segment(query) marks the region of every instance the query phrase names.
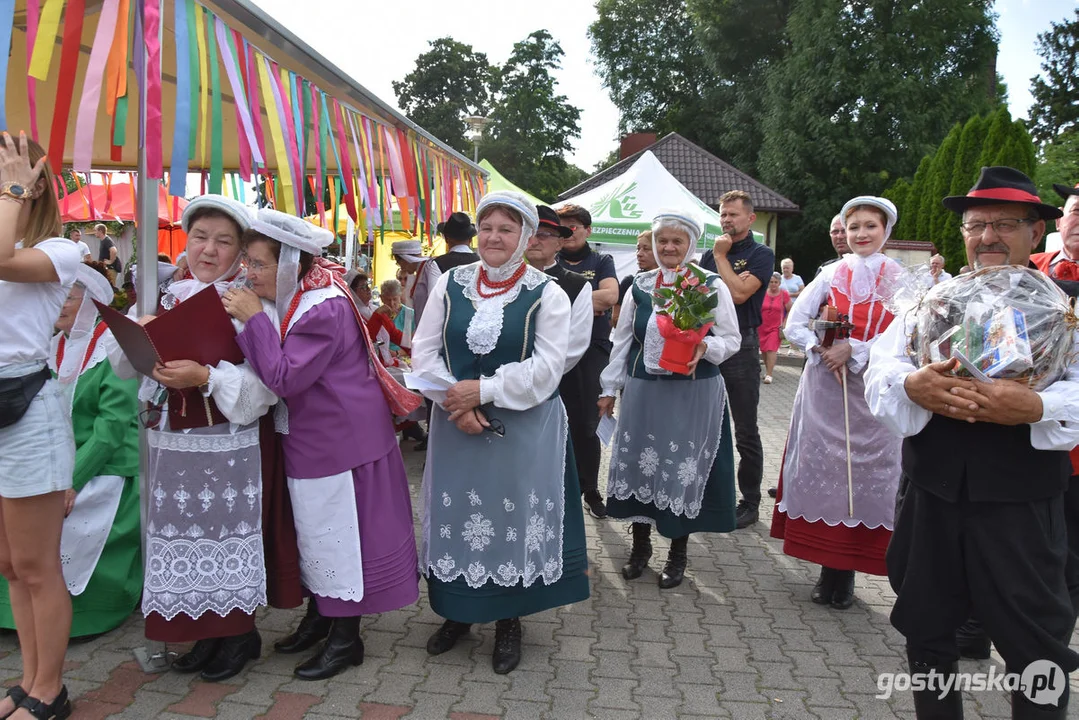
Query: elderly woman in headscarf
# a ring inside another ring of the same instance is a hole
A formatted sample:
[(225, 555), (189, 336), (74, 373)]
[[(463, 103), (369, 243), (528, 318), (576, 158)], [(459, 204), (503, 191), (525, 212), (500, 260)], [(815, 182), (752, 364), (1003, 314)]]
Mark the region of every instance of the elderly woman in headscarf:
[[(415, 540), (406, 471), (396, 441), (386, 392), (403, 392), (376, 361), (356, 303), (343, 280), (343, 269), (318, 257), (333, 238), (332, 233), (290, 215), (263, 208), (242, 238), (252, 289), (232, 289), (225, 294), (224, 303), (230, 314), (245, 325), (237, 340), (258, 376), (282, 400), (276, 411), (295, 522), (303, 586), (310, 595), (307, 610), (296, 631), (274, 645), (280, 653), (299, 653), (327, 638), (313, 656), (296, 666), (294, 674), (305, 681), (327, 678), (363, 661), (364, 646), (359, 633), (360, 616), (392, 611), (411, 604), (418, 598)], [(262, 310), (265, 301), (275, 302), (276, 317)]]
[(718, 365), (737, 351), (741, 342), (733, 301), (721, 277), (707, 272), (703, 285), (717, 296), (713, 325), (697, 346), (688, 375), (674, 374), (658, 364), (666, 342), (659, 332), (653, 293), (687, 279), (689, 259), (704, 230), (699, 219), (690, 213), (674, 210), (659, 213), (652, 221), (653, 251), (658, 268), (636, 275), (623, 303), (610, 362), (601, 375), (600, 415), (612, 415), (618, 390), (623, 394), (613, 442), (607, 490), (609, 517), (632, 520), (632, 550), (621, 572), (628, 581), (641, 576), (652, 554), (651, 527), (672, 541), (667, 560), (659, 579), (659, 588), (668, 589), (681, 584), (687, 564), (687, 547), (691, 532), (729, 532), (735, 528), (735, 506), (733, 448), (725, 402), (725, 387)]
[(380, 305), (367, 321), (368, 331), (373, 339), (379, 344), (380, 356), (387, 367), (401, 365), (400, 357), (408, 357), (411, 349), (414, 327), (414, 310), (404, 305), (402, 301), (403, 288), (400, 282), (394, 278), (383, 281), (380, 287)]
[(403, 240), (393, 242), (391, 246), (391, 252), (395, 262), (399, 265), (398, 279), (402, 286), (402, 303), (409, 308), (423, 307), (428, 298), (430, 288), (422, 287), (420, 281), (425, 275), (424, 268), (429, 259), (422, 256), (422, 245), (420, 240)]
[[(885, 553), (891, 535), (896, 495), (901, 474), (901, 440), (873, 417), (865, 400), (863, 377), (872, 345), (894, 319), (884, 305), (902, 266), (880, 252), (897, 220), (897, 208), (887, 199), (862, 195), (846, 202), (840, 214), (852, 253), (825, 267), (797, 298), (789, 314), (784, 333), (791, 343), (804, 349), (808, 360), (795, 398), (771, 531), (772, 537), (784, 539), (784, 553), (822, 566), (820, 576), (811, 594), (811, 601), (838, 609), (850, 608), (854, 598), (855, 571), (886, 576)], [(809, 324), (828, 305), (852, 322), (849, 340), (837, 340), (828, 348)], [(845, 416), (849, 416), (849, 445), (846, 431)]]
[[(266, 417), (260, 442), (260, 421), (277, 400), (246, 361), (238, 364), (223, 360), (212, 366), (181, 359), (158, 365), (140, 389), (140, 398), (158, 409), (147, 414), (150, 472), (143, 602), (146, 636), (152, 640), (174, 643), (195, 641), (194, 647), (171, 665), (179, 672), (201, 672), (202, 679), (220, 681), (238, 674), (249, 660), (259, 658), (262, 641), (255, 627), (254, 610), (267, 603), (267, 568), (273, 573), (272, 546), (263, 540), (263, 511), (271, 491), (274, 439), (271, 420)], [(207, 195), (195, 199), (185, 208), (181, 224), (188, 236), (188, 269), (181, 278), (164, 286), (157, 315), (177, 307), (211, 286), (219, 294), (246, 281), (240, 254), (240, 237), (251, 221), (249, 209), (223, 196)], [(105, 343), (109, 358), (119, 378), (135, 377), (135, 369), (114, 339)], [(287, 607), (302, 603), (295, 569), (293, 598), (279, 603)], [(140, 322), (152, 322), (155, 316), (146, 316)]]
[[(118, 379), (111, 369), (101, 339), (110, 332), (100, 320), (93, 300), (108, 306), (113, 301), (114, 291), (104, 263), (84, 263), (77, 268), (76, 280), (61, 311), (49, 356), (49, 365), (64, 390), (73, 425), (76, 450), (72, 489), (67, 491), (67, 512), (61, 542), (64, 575), (72, 600), (71, 638), (91, 638), (120, 626), (136, 607), (142, 588), (138, 486), (138, 382)], [(14, 628), (7, 583), (0, 580), (0, 627)]]
[(434, 401), (423, 490), (424, 513), (421, 569), (427, 578), (432, 609), (447, 620), (429, 640), (426, 648), (433, 656), (450, 650), (474, 623), (496, 622), (492, 670), (502, 675), (515, 669), (521, 658), (521, 617), (589, 597), (582, 504), (566, 430), (567, 417), (558, 390), (566, 362), (571, 316), (570, 300), (552, 277), (524, 263), (524, 252), (539, 223), (536, 206), (518, 192), (492, 192), (480, 200), (477, 213), (479, 262), (454, 268), (437, 279), (413, 343), (413, 369), (432, 388), (424, 391)]

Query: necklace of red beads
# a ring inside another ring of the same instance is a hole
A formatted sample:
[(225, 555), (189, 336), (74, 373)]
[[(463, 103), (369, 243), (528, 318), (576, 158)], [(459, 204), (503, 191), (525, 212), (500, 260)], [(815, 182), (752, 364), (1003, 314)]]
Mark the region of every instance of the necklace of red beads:
[[(527, 266), (522, 263), (514, 273), (508, 278), (502, 281), (492, 281), (488, 278), (485, 267), (481, 266), (477, 279), (476, 291), (481, 298), (488, 299), (502, 295), (510, 291), (523, 276), (527, 270)], [(491, 292), (486, 292), (484, 287), (493, 289)]]

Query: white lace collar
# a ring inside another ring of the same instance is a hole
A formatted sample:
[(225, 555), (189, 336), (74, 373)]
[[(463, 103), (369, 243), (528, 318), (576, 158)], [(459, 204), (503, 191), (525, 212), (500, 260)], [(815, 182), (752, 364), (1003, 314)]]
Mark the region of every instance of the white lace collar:
[(486, 355), (493, 351), (500, 337), (504, 318), (504, 308), (518, 298), (522, 287), (533, 290), (552, 279), (548, 274), (527, 265), (524, 275), (508, 292), (489, 298), (480, 296), (477, 289), (477, 284), (480, 268), (484, 266), (478, 262), (455, 268), (452, 272), (453, 279), (462, 289), (463, 295), (474, 304), (475, 312), (470, 321), (466, 335), (468, 347), (475, 355)]

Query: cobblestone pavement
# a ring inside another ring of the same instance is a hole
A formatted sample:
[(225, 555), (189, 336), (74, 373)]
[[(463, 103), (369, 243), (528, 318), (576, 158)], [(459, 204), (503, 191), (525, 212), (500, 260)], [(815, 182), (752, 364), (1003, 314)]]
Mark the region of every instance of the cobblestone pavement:
[[(686, 583), (674, 590), (660, 591), (655, 583), (668, 545), (661, 539), (646, 576), (627, 584), (618, 572), (628, 553), (629, 537), (625, 523), (586, 519), (592, 574), (592, 597), (588, 601), (524, 619), (524, 658), (519, 668), (506, 677), (493, 674), (490, 667), (494, 625), (478, 627), (450, 653), (428, 658), (424, 643), (440, 622), (422, 595), (418, 605), (362, 621), (367, 656), (363, 665), (328, 681), (301, 682), (290, 675), (297, 658), (273, 654), (270, 644), (290, 630), (301, 611), (263, 611), (258, 619), (264, 642), (262, 658), (238, 677), (218, 685), (177, 673), (144, 674), (133, 660), (132, 650), (144, 645), (141, 619), (134, 617), (111, 635), (69, 649), (66, 682), (76, 702), (75, 719), (127, 718), (265, 720), (363, 718), (368, 720), (514, 718), (526, 719), (629, 718), (822, 718), (908, 718), (914, 715), (909, 693), (898, 692), (888, 701), (877, 699), (877, 673), (904, 671), (903, 639), (889, 626), (888, 613), (895, 597), (884, 579), (858, 575), (856, 605), (844, 612), (814, 605), (807, 599), (816, 574), (812, 566), (781, 554), (779, 543), (767, 537), (772, 505), (766, 496), (760, 524), (728, 535), (693, 535)], [(798, 367), (779, 366), (773, 385), (761, 387), (760, 423), (766, 458), (765, 487), (774, 485), (799, 375)], [(967, 718), (1007, 718), (1010, 704), (1000, 692), (966, 694)], [(18, 680), (19, 656), (11, 636), (0, 638), (0, 664), (10, 684)], [(416, 494), (423, 457), (409, 450), (405, 455)], [(987, 671), (991, 662), (964, 662), (963, 671)]]

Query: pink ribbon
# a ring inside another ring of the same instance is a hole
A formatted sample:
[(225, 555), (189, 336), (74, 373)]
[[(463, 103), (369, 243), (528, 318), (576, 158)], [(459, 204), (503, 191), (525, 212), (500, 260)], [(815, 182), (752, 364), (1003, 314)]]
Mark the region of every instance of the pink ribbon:
[(243, 84), (238, 76), (236, 60), (233, 55), (226, 34), (227, 30), (220, 18), (214, 16), (216, 33), (219, 41), (219, 49), (223, 56), (227, 76), (234, 95), (235, 104), (249, 148), (253, 155), (255, 163), (263, 164), (264, 160), (255, 137), (253, 121), (250, 110), (245, 98), (245, 90)]
[(76, 123), (74, 142), (73, 169), (77, 172), (89, 172), (92, 164), (94, 138), (104, 74), (111, 49), (117, 21), (119, 0), (105, 0), (100, 14), (87, 68)]
[(163, 175), (162, 143), (163, 139), (161, 52), (160, 23), (161, 0), (144, 0), (144, 41), (147, 57), (146, 89), (147, 97), (145, 148), (146, 152), (147, 174), (152, 179), (161, 179)]
[(271, 78), (271, 85), (274, 92), (274, 99), (278, 109), (283, 132), (288, 150), (289, 156), (288, 161), (293, 170), (292, 174), (297, 213), (303, 213), (304, 201), (303, 179), (300, 175), (300, 166), (297, 141), (291, 106), (287, 100), (288, 94), (282, 82), (279, 66), (267, 59)]

